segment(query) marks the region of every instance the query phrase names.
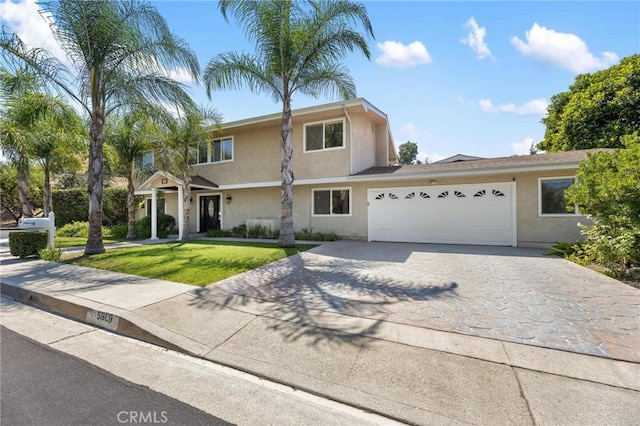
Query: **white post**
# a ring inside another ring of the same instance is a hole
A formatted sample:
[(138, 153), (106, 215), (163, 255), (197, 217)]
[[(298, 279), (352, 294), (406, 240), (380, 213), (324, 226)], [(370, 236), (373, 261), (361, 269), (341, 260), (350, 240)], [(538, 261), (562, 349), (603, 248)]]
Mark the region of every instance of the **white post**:
[(152, 188), (152, 192), (151, 213), (151, 239), (154, 240), (158, 239), (157, 232), (157, 188)]
[(183, 235), (184, 212), (183, 187), (182, 186), (178, 186), (178, 239), (182, 241)]
[(50, 212), (48, 215), (48, 221), (49, 219), (48, 228), (49, 236), (48, 234), (49, 242), (49, 246), (54, 247), (55, 241), (55, 229), (56, 231), (55, 222), (55, 216), (54, 212)]

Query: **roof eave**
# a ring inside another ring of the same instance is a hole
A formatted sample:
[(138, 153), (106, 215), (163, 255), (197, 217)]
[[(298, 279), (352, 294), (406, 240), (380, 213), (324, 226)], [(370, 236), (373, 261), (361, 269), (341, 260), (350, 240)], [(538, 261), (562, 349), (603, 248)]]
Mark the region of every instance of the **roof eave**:
[(438, 177), (456, 177), (514, 173), (531, 172), (553, 170), (577, 169), (579, 165), (580, 161), (565, 162), (550, 164), (502, 166), (479, 168), (475, 169), (455, 170), (420, 171), (416, 172), (399, 174), (384, 174), (356, 175), (347, 177), (349, 180), (358, 181), (374, 181), (403, 180), (420, 179)]

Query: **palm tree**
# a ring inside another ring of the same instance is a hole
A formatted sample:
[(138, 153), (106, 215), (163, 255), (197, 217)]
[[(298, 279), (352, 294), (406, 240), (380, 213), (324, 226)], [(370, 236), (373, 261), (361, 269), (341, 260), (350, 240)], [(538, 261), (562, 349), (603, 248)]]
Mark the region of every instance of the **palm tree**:
[(152, 150), (152, 140), (159, 138), (159, 126), (152, 121), (152, 117), (158, 117), (158, 112), (151, 112), (154, 108), (150, 105), (145, 108), (136, 107), (119, 116), (114, 120), (106, 133), (105, 139), (107, 144), (112, 147), (115, 153), (117, 163), (127, 179), (127, 201), (128, 225), (127, 240), (135, 239), (135, 197), (134, 178), (136, 173), (143, 175), (145, 171), (135, 168), (135, 161), (146, 152)]
[(72, 64), (72, 69), (68, 68), (48, 51), (41, 49), (27, 49), (16, 35), (4, 32), (0, 36), (0, 47), (6, 59), (21, 61), (34, 69), (51, 84), (81, 105), (90, 118), (89, 141), (88, 193), (89, 197), (89, 232), (85, 255), (104, 252), (102, 237), (102, 211), (104, 152), (104, 127), (109, 115), (125, 106), (150, 101), (186, 105), (193, 105), (182, 84), (168, 77), (168, 70), (184, 67), (196, 82), (199, 77), (199, 66), (196, 56), (184, 41), (171, 33), (166, 22), (156, 8), (145, 2), (109, 0), (80, 1), (74, 0), (60, 0), (55, 2), (44, 3), (43, 8), (52, 16), (51, 30)]
[(33, 209), (29, 182), (31, 163), (31, 152), (34, 141), (33, 128), (49, 107), (48, 99), (42, 94), (37, 92), (39, 85), (35, 76), (28, 68), (22, 67), (12, 70), (2, 67), (0, 71), (0, 103), (3, 107), (0, 111), (0, 147), (9, 160), (16, 166), (18, 192), (22, 217), (33, 217)]
[(206, 67), (203, 77), (209, 97), (213, 89), (233, 89), (245, 86), (257, 93), (266, 93), (282, 104), (281, 149), (281, 188), (282, 210), (280, 232), (280, 247), (294, 246), (293, 207), (292, 185), (293, 181), (291, 98), (297, 92), (314, 97), (325, 95), (339, 96), (345, 99), (356, 97), (355, 85), (347, 69), (340, 62), (349, 52), (360, 51), (369, 59), (370, 53), (366, 41), (362, 34), (352, 29), (353, 25), (361, 24), (366, 34), (373, 37), (373, 30), (364, 6), (349, 0), (326, 1), (314, 0), (303, 1), (287, 0), (220, 0), (219, 7), (226, 20), (232, 14), (243, 27), (248, 38), (253, 42), (256, 51), (254, 55), (227, 52), (212, 58)]
[(31, 145), (31, 156), (42, 168), (44, 177), (43, 194), (43, 210), (46, 217), (53, 209), (51, 182), (51, 174), (56, 171), (65, 170), (70, 171), (79, 169), (81, 165), (81, 160), (78, 153), (83, 151), (86, 146), (86, 133), (83, 129), (83, 122), (73, 107), (66, 103), (62, 99), (46, 94), (39, 94), (45, 108), (44, 115), (31, 129), (31, 133), (33, 141)]
[(189, 220), (191, 204), (191, 194), (190, 186), (191, 182), (192, 160), (199, 144), (211, 142), (211, 134), (222, 120), (221, 115), (214, 109), (202, 106), (198, 108), (189, 108), (179, 113), (177, 117), (167, 122), (167, 129), (165, 137), (156, 144), (155, 157), (157, 167), (176, 173), (182, 179), (183, 193), (183, 208), (182, 241), (185, 242), (189, 240)]

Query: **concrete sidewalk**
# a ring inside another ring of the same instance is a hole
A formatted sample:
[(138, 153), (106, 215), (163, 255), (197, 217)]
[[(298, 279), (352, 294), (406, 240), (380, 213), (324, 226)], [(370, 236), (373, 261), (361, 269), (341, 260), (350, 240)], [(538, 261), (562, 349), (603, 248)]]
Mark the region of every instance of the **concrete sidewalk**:
[(4, 256), (2, 260), (1, 282), (3, 295), (126, 335), (191, 354), (408, 423), (421, 424), (636, 424), (640, 409), (640, 364), (595, 357), (514, 343), (310, 309), (303, 309), (225, 292), (213, 286), (203, 288), (38, 260), (20, 260)]

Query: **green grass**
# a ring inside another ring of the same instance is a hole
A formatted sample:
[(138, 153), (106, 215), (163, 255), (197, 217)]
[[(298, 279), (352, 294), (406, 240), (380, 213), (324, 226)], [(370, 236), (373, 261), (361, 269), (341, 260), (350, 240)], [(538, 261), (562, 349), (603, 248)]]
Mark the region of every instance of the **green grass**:
[[(55, 248), (62, 248), (80, 246), (85, 246), (87, 241), (87, 237), (63, 237), (55, 236)], [(119, 242), (125, 240), (119, 239), (107, 238), (103, 238), (103, 244)]]
[(229, 242), (209, 241), (194, 241), (187, 243), (173, 242), (113, 250), (97, 255), (78, 257), (64, 260), (65, 263), (172, 281), (200, 286), (204, 286), (309, 249), (316, 245), (298, 245), (294, 248), (280, 248), (274, 243)]

